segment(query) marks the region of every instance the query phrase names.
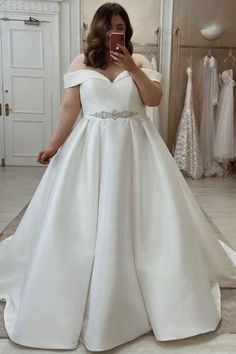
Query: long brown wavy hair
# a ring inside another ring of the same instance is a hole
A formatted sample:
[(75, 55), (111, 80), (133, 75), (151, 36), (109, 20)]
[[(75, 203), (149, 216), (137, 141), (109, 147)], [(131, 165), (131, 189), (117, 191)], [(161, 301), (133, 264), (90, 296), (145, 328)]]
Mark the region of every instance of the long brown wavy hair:
[(126, 27), (125, 34), (125, 45), (131, 56), (133, 53), (133, 46), (130, 40), (133, 34), (133, 30), (127, 13), (123, 7), (120, 4), (108, 2), (99, 7), (95, 13), (92, 21), (90, 26), (90, 30), (87, 37), (86, 42), (84, 46), (84, 63), (88, 66), (97, 68), (106, 69), (108, 64), (106, 56), (106, 48), (105, 43), (106, 37), (106, 33), (109, 29), (111, 21), (113, 15), (118, 15), (122, 18), (125, 23)]

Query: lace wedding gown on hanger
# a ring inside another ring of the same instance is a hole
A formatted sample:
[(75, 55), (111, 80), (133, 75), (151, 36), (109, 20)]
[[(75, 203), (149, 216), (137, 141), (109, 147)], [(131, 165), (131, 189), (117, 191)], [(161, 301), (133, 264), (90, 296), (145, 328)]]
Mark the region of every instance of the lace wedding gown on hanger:
[(186, 71), (188, 77), (184, 107), (177, 130), (176, 137), (175, 145), (173, 151), (173, 155), (177, 165), (181, 170), (185, 172), (190, 176), (195, 179), (201, 178), (203, 174), (203, 169), (201, 153), (199, 143), (199, 137), (197, 124), (193, 104), (193, 96), (192, 73), (192, 68), (188, 67)]
[[(145, 114), (139, 91), (128, 71), (122, 71), (112, 83), (106, 76), (92, 69), (82, 69), (64, 75), (65, 88), (80, 85), (82, 113), (71, 133), (51, 160), (15, 233), (0, 243), (0, 299), (6, 299), (4, 317), (7, 333), (12, 341), (25, 346), (49, 349), (75, 349), (81, 340), (88, 350), (100, 351), (109, 349), (134, 339), (152, 330), (157, 340), (164, 341), (187, 337), (215, 330), (221, 318), (220, 287), (236, 286), (236, 252), (218, 237), (216, 230), (203, 213), (169, 151), (159, 134)], [(160, 81), (160, 74), (151, 69), (142, 69), (151, 80)]]
[(223, 162), (232, 161), (235, 159), (235, 154), (234, 150), (235, 146), (234, 108), (234, 92), (235, 82), (233, 79), (233, 70), (229, 69), (224, 71), (220, 76), (221, 89), (219, 103), (217, 111), (216, 120), (216, 128), (214, 150), (215, 157), (219, 162)]
[(215, 136), (214, 136), (216, 127), (215, 122), (216, 108), (218, 104), (219, 100), (219, 89), (218, 72), (217, 63), (216, 59), (212, 56), (205, 56), (202, 61), (201, 74), (201, 103), (200, 126), (200, 145), (203, 164), (204, 175), (207, 177), (218, 175), (219, 176), (224, 176), (224, 169), (215, 161), (214, 150), (214, 142)]

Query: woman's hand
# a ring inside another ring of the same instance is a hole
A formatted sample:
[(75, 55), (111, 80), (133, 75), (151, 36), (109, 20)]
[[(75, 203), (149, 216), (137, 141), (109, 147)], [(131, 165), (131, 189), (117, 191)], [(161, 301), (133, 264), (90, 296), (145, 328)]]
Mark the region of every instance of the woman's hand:
[(115, 52), (110, 50), (110, 55), (116, 65), (123, 68), (125, 70), (131, 72), (135, 71), (138, 67), (134, 61), (127, 48), (126, 47), (119, 44), (117, 44), (123, 51), (123, 53)]
[(48, 147), (42, 150), (38, 153), (37, 161), (42, 164), (47, 165), (49, 163), (49, 159), (56, 154), (56, 153), (58, 149), (57, 149), (52, 146), (48, 146)]

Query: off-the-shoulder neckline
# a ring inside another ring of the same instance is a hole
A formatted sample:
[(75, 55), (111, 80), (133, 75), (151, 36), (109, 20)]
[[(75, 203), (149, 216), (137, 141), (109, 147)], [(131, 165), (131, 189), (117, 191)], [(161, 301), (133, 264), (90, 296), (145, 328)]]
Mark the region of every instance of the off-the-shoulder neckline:
[[(101, 73), (96, 70), (92, 69), (82, 68), (65, 74), (63, 75), (65, 76), (69, 75), (68, 76), (78, 73), (82, 71), (90, 71), (95, 73), (101, 76), (107, 80), (112, 84), (123, 74), (126, 73), (130, 73), (126, 70), (124, 70), (119, 73), (113, 81), (112, 81), (105, 75)], [(157, 72), (156, 70), (149, 68), (139, 68), (142, 70), (146, 70), (150, 71), (149, 70)]]

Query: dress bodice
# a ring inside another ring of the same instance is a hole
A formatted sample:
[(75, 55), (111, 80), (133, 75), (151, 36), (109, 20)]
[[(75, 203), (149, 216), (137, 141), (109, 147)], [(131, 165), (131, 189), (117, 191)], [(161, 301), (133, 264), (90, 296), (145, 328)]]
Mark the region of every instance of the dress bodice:
[[(75, 71), (67, 73), (63, 76), (64, 82), (64, 88), (74, 87), (75, 86), (80, 85), (80, 92), (81, 104), (83, 112), (83, 116), (92, 116), (104, 118), (118, 118), (122, 117), (126, 118), (138, 114), (145, 115), (145, 107), (141, 98), (138, 88), (128, 71), (124, 70), (117, 76), (113, 82), (112, 82), (103, 74), (91, 69), (80, 69)], [(161, 81), (161, 74), (158, 72), (152, 69), (141, 68), (144, 72), (151, 80), (159, 82)]]
[(223, 85), (223, 84), (228, 85), (232, 87), (236, 86), (235, 85), (235, 81), (233, 79), (233, 71), (232, 69), (228, 69), (228, 70), (223, 71), (221, 75), (220, 76), (220, 84)]

